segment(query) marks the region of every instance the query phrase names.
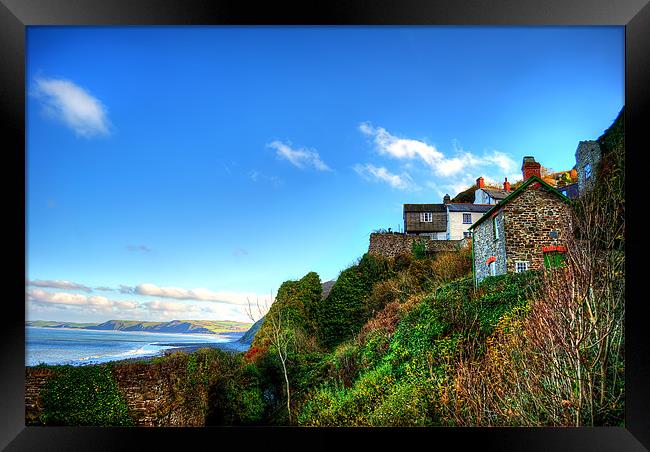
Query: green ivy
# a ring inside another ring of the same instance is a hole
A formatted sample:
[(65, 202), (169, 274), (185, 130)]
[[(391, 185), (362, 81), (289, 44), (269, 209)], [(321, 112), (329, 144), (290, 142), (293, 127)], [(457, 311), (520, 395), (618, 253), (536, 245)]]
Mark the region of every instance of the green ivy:
[(49, 379), (41, 391), (41, 398), (43, 405), (43, 411), (40, 418), (41, 424), (48, 425), (89, 426), (133, 426), (133, 421), (128, 412), (127, 405), (119, 391), (116, 383), (112, 376), (110, 365), (81, 366), (80, 367), (68, 366), (57, 367), (55, 375)]

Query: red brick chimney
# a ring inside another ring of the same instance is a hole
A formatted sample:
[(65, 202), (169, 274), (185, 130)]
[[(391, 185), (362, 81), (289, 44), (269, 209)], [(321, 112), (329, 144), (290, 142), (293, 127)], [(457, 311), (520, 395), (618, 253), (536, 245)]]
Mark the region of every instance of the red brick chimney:
[(525, 181), (533, 175), (541, 178), (541, 164), (535, 161), (534, 156), (524, 156), (522, 166), (523, 180)]
[(505, 191), (510, 191), (510, 184), (507, 179), (507, 177), (505, 177), (505, 180), (503, 184), (503, 187)]
[(484, 188), (484, 178), (482, 177), (480, 177), (476, 180), (476, 184), (477, 188)]

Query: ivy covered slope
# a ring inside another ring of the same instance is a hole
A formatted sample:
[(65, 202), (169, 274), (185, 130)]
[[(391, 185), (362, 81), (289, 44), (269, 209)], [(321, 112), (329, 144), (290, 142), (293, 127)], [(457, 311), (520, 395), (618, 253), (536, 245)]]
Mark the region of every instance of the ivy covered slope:
[(490, 278), (479, 291), (475, 292), (470, 273), (469, 252), (456, 255), (442, 255), (435, 258), (418, 260), (403, 258), (391, 266), (392, 275), (374, 286), (370, 298), (378, 309), (354, 336), (325, 353), (320, 363), (321, 374), (305, 385), (305, 395), (298, 404), (298, 424), (316, 426), (360, 425), (378, 426), (391, 425), (454, 425), (448, 404), (453, 392), (455, 364), (469, 350), (475, 352), (484, 345), (503, 317), (522, 315), (527, 305), (527, 293), (535, 287), (533, 273)]

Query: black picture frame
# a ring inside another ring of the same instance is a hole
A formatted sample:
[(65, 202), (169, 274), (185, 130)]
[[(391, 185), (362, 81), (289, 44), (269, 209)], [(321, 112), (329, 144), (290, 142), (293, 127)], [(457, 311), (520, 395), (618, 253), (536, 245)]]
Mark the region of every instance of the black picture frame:
[[(12, 450), (128, 450), (141, 447), (166, 449), (176, 440), (188, 447), (224, 447), (226, 437), (238, 442), (240, 447), (296, 446), (309, 449), (315, 436), (345, 444), (350, 434), (379, 445), (395, 439), (407, 447), (442, 447), (443, 442), (450, 442), (449, 447), (506, 450), (636, 451), (650, 449), (650, 426), (648, 337), (643, 309), (645, 302), (643, 281), (645, 249), (643, 198), (650, 175), (645, 175), (644, 154), (648, 152), (648, 128), (650, 55), (650, 6), (646, 0), (611, 1), (607, 0), (554, 1), (512, 0), (380, 1), (346, 0), (288, 3), (268, 2), (252, 5), (245, 1), (165, 0), (0, 0), (0, 98), (4, 169), (2, 178), (4, 199), (10, 204), (4, 219), (9, 228), (4, 238), (12, 253), (4, 258), (11, 268), (5, 281), (12, 289), (5, 299), (0, 346), (0, 405), (3, 419), (0, 423), (0, 446)], [(176, 429), (25, 427), (24, 415), (25, 263), (25, 200), (25, 27), (35, 25), (170, 25), (174, 24), (290, 25), (621, 25), (626, 27), (625, 71), (626, 177), (626, 207), (628, 244), (627, 254), (626, 335), (626, 400), (625, 427), (569, 428), (490, 428), (378, 429), (222, 428)]]

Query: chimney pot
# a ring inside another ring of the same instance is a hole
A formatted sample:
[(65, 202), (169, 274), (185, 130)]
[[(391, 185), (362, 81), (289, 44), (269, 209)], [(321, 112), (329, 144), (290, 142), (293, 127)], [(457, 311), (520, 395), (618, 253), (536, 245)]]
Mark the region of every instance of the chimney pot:
[(505, 181), (504, 182), (503, 187), (505, 191), (510, 191), (510, 184), (507, 179), (507, 177), (505, 177)]
[(484, 178), (482, 177), (480, 177), (476, 180), (476, 184), (477, 188), (484, 188)]
[(451, 195), (447, 194), (443, 197), (443, 203), (445, 204), (449, 204), (450, 202), (450, 196)]

